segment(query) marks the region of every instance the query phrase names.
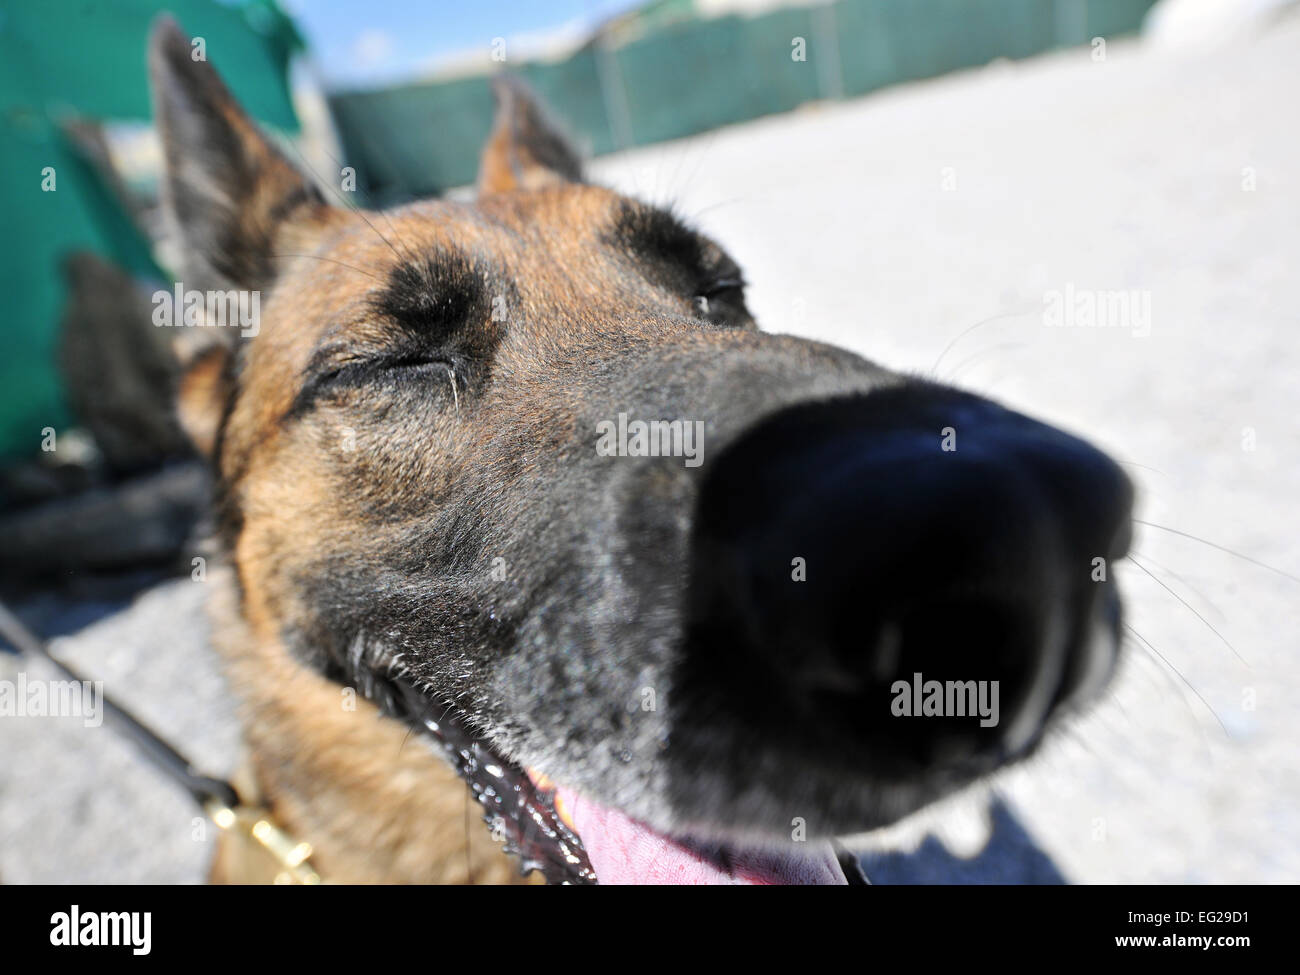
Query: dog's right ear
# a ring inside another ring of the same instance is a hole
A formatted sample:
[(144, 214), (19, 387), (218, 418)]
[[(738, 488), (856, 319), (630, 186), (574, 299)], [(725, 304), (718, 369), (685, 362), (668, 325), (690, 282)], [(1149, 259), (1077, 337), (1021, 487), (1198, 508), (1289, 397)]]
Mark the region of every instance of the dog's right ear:
[(277, 243), (291, 236), (296, 250), (329, 209), (319, 191), (286, 160), (238, 105), (218, 75), (171, 18), (163, 17), (156, 22), (149, 43), (149, 66), (155, 118), (163, 148), (165, 167), (162, 189), (164, 209), (183, 250), (181, 271), (186, 288), (204, 291), (237, 289), (262, 290), (274, 283)]

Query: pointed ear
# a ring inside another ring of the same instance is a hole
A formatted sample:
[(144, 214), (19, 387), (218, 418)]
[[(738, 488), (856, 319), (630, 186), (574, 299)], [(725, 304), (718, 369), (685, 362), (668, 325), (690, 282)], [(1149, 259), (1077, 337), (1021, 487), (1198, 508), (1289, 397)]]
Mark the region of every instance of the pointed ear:
[(482, 153), (478, 184), (480, 195), (582, 181), (581, 160), (561, 127), (523, 81), (511, 75), (499, 75), (492, 81), (496, 109), (493, 131)]
[(194, 60), (191, 42), (170, 17), (159, 18), (150, 37), (149, 63), (155, 120), (163, 147), (165, 166), (162, 195), (165, 213), (183, 249), (181, 272), (186, 286), (200, 290), (263, 289), (274, 280), (274, 245), (287, 223), (308, 226), (328, 208), (318, 189), (289, 164), (234, 100), (215, 70), (204, 60)]

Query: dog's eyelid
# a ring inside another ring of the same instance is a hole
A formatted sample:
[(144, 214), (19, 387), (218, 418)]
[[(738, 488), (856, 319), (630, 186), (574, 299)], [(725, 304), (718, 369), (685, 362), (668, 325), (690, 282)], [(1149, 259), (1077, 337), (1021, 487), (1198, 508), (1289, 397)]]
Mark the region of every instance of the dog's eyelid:
[(716, 297), (727, 292), (744, 290), (746, 283), (742, 276), (737, 274), (714, 278), (701, 287), (699, 295), (703, 297)]
[(390, 369), (438, 364), (453, 364), (448, 356), (441, 354), (435, 354), (420, 350), (405, 350), (395, 349), (366, 354), (355, 354), (343, 359), (334, 360), (312, 376), (312, 382), (328, 382), (343, 374), (371, 374)]
[(291, 418), (303, 415), (313, 408), (320, 397), (336, 390), (360, 387), (400, 370), (417, 370), (433, 368), (433, 373), (440, 376), (445, 375), (454, 383), (458, 364), (450, 357), (420, 353), (389, 352), (373, 355), (354, 355), (345, 361), (336, 359), (306, 373), (302, 387), (286, 416)]
[[(406, 341), (403, 336), (390, 336), (391, 329), (377, 322), (369, 321), (360, 324), (366, 327), (355, 326), (334, 331), (350, 333), (353, 338), (327, 341), (316, 348), (302, 373), (307, 381), (317, 380), (323, 376), (356, 366), (381, 368), (387, 365), (415, 360), (441, 361), (442, 353), (433, 351), (426, 343), (418, 341)], [(373, 336), (369, 341), (357, 338), (357, 332), (368, 333)], [(383, 337), (374, 337), (377, 332)]]
[(366, 361), (365, 357), (354, 352), (345, 352), (336, 347), (328, 347), (317, 350), (303, 372), (303, 389), (318, 388), (329, 383), (345, 370), (352, 366)]

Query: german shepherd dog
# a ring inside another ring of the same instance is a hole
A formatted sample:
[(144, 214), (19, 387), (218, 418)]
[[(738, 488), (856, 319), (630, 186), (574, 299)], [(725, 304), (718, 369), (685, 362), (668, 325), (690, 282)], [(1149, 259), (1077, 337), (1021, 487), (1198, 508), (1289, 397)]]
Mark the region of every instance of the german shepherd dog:
[[(165, 158), (164, 202), (183, 247), (186, 288), (260, 293), (258, 334), (214, 343), (189, 358), (178, 394), (181, 421), (215, 473), (214, 533), (222, 567), (213, 598), (217, 640), (243, 711), (250, 789), (315, 850), (314, 862), (328, 881), (508, 882), (525, 869), (562, 882), (845, 883), (833, 838), (879, 828), (1030, 753), (1062, 714), (1103, 687), (1117, 659), (1120, 603), (1114, 583), (1095, 568), (1123, 555), (1130, 537), (1132, 486), (1113, 461), (1081, 440), (964, 391), (890, 371), (837, 347), (759, 331), (746, 306), (742, 271), (723, 248), (665, 211), (585, 181), (579, 157), (526, 88), (509, 79), (496, 82), (497, 113), (472, 203), (433, 200), (367, 213), (316, 187), (255, 126), (177, 27), (165, 19), (151, 37), (149, 68)], [(231, 849), (219, 850), (213, 879), (255, 880)], [(993, 721), (953, 699), (992, 687)], [(491, 830), (467, 824), (471, 799), (480, 803)]]

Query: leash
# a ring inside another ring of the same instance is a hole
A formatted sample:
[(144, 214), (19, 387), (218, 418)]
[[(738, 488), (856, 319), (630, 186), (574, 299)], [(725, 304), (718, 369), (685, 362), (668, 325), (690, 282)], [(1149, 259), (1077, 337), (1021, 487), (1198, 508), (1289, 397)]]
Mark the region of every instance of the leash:
[[(297, 840), (275, 823), (272, 812), (265, 805), (244, 803), (230, 781), (201, 774), (185, 756), (105, 693), (101, 702), (105, 714), (116, 729), (133, 744), (152, 765), (186, 792), (213, 823), (224, 832), (268, 854), (278, 867), (275, 883), (312, 885), (321, 883), (321, 878), (311, 864), (312, 847), (309, 843)], [(45, 660), (67, 679), (84, 686), (88, 682), (79, 673), (52, 654), (47, 643), (27, 627), (0, 601), (0, 635), (22, 655)]]

